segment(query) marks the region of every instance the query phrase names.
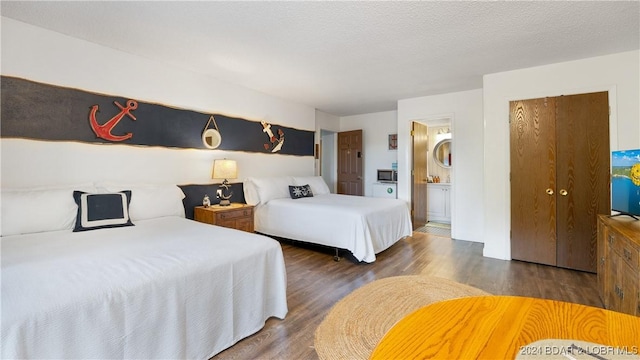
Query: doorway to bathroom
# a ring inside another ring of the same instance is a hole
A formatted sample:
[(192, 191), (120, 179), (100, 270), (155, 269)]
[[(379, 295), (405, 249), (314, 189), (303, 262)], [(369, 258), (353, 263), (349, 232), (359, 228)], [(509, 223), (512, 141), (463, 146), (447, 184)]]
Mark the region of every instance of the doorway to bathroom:
[(451, 128), (451, 117), (428, 119), (413, 121), (411, 125), (412, 153), (411, 189), (412, 195), (411, 213), (415, 231), (429, 233), (440, 236), (451, 237), (451, 227), (453, 167), (453, 140)]

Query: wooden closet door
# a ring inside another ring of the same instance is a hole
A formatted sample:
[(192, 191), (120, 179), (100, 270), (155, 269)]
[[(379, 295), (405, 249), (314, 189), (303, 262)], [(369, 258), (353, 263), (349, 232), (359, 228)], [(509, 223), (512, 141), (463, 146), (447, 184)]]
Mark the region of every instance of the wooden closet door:
[(510, 145), (511, 191), (511, 255), (513, 259), (551, 265), (556, 265), (556, 209), (555, 192), (556, 170), (556, 139), (555, 98), (541, 98), (510, 102)]
[(610, 182), (609, 109), (607, 92), (594, 93), (556, 97), (556, 111), (557, 164), (556, 168), (557, 196), (557, 266), (586, 271), (597, 272), (597, 214), (610, 214)]

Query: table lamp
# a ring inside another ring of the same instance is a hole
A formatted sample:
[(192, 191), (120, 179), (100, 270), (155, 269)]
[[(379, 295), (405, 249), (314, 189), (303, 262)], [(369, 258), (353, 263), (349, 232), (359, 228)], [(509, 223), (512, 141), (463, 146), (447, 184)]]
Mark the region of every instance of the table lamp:
[(233, 192), (229, 190), (230, 186), (228, 180), (229, 178), (233, 179), (237, 178), (237, 165), (235, 160), (222, 159), (220, 160), (214, 160), (213, 170), (212, 175), (212, 179), (225, 179), (220, 186), (219, 196), (221, 200), (219, 204), (221, 206), (229, 206), (230, 202), (229, 200), (233, 194)]

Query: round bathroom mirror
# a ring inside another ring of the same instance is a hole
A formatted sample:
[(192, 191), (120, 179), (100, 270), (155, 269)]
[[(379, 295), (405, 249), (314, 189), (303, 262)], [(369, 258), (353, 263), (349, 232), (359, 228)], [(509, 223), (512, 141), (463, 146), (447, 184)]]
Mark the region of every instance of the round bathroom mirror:
[(446, 168), (450, 168), (452, 164), (451, 161), (451, 139), (443, 139), (435, 145), (433, 152), (433, 157), (435, 161), (438, 165)]

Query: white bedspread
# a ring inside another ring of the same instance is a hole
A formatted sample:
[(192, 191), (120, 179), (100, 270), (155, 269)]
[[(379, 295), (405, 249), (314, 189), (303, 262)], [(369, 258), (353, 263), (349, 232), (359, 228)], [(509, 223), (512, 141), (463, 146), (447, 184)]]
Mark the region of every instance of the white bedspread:
[(286, 275), (280, 243), (267, 237), (199, 223), (179, 217), (165, 217), (135, 222), (136, 226), (75, 233), (64, 231), (5, 237), (1, 239), (2, 290), (2, 358), (121, 358), (206, 359), (262, 328), (266, 319), (272, 316), (284, 318), (287, 312), (286, 293)]
[(275, 236), (349, 250), (359, 261), (372, 262), (376, 259), (375, 255), (389, 247), (405, 236), (410, 236), (412, 232), (411, 218), (406, 204), (403, 200), (380, 198), (374, 198), (334, 194), (323, 194), (301, 199), (282, 198), (269, 200), (266, 204), (258, 205), (255, 212), (255, 227), (257, 232)]

